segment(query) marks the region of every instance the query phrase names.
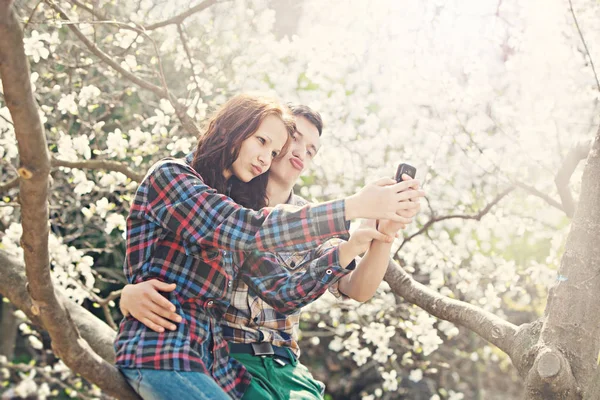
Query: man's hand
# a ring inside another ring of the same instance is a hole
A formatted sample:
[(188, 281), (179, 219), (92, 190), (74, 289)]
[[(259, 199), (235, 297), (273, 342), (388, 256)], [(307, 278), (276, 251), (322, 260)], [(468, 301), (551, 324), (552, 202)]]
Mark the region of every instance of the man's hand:
[(147, 281), (135, 284), (129, 284), (124, 287), (121, 295), (120, 304), (120, 309), (124, 316), (132, 316), (149, 328), (160, 333), (165, 329), (175, 330), (176, 326), (171, 321), (178, 323), (183, 319), (174, 312), (176, 307), (158, 292), (171, 292), (176, 289), (176, 284), (169, 284), (153, 279)]
[(388, 235), (377, 230), (375, 220), (364, 220), (361, 224), (351, 235), (347, 243), (348, 248), (354, 255), (360, 255), (368, 250), (373, 240), (379, 240), (384, 242), (391, 243), (394, 239), (395, 233)]
[[(405, 201), (409, 201), (415, 205), (415, 207), (408, 209), (399, 212), (399, 215), (408, 218), (412, 221), (415, 215), (419, 212), (421, 207), (420, 203), (420, 199), (425, 196), (425, 192), (423, 190), (419, 190), (419, 184), (417, 181), (417, 184), (414, 188), (414, 196)], [(386, 219), (379, 221), (377, 226), (379, 231), (388, 235), (394, 235), (400, 230), (405, 228), (407, 224)], [(405, 182), (414, 180), (407, 174), (403, 174), (401, 179)]]

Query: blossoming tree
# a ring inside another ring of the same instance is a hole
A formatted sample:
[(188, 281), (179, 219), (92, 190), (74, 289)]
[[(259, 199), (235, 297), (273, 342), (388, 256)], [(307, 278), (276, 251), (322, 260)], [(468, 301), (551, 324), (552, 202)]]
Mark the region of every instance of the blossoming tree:
[(600, 232), (600, 148), (598, 107), (600, 86), (592, 61), (600, 59), (599, 5), (591, 0), (574, 4), (557, 1), (397, 2), (329, 1), (327, 13), (318, 2), (283, 3), (253, 0), (160, 3), (142, 0), (125, 5), (102, 1), (0, 1), (0, 155), (1, 293), (4, 297), (1, 317), (0, 376), (13, 396), (47, 396), (59, 391), (90, 398), (104, 393), (122, 398), (136, 398), (113, 366), (112, 340), (119, 315), (114, 307), (122, 284), (125, 220), (132, 194), (148, 167), (161, 157), (182, 155), (192, 150), (200, 122), (230, 95), (243, 90), (273, 91), (286, 100), (308, 104), (323, 114), (326, 128), (316, 170), (303, 177), (298, 191), (307, 198), (324, 200), (348, 193), (373, 177), (392, 174), (396, 163), (404, 159), (416, 165), (428, 195), (426, 210), (397, 243), (386, 279), (377, 296), (367, 304), (340, 303), (326, 297), (308, 308), (303, 318), (303, 358), (336, 398), (425, 398), (429, 399), (516, 398), (522, 391), (527, 399), (593, 399), (600, 396), (597, 362), (600, 349), (600, 317), (596, 316), (600, 253), (595, 239)]

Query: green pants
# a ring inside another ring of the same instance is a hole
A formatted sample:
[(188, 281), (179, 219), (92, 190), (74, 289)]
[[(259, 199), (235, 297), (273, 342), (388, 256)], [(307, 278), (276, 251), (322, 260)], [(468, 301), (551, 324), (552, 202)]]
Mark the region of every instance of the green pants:
[(322, 400), (324, 392), (325, 385), (319, 381), (315, 380), (307, 368), (296, 360), (292, 361), (286, 360), (286, 365), (281, 365), (274, 360), (272, 356), (255, 356), (250, 354), (232, 353), (231, 356), (244, 365), (252, 376), (251, 384), (245, 393), (242, 400)]

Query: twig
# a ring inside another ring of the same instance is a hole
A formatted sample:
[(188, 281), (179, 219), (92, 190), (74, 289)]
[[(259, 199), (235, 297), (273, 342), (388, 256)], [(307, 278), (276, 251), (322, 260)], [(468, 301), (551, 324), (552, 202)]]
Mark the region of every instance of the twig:
[(200, 84), (197, 77), (195, 72), (194, 65), (191, 53), (186, 40), (182, 24), (177, 24), (177, 29), (185, 52), (189, 62), (192, 75), (198, 92), (199, 97), (201, 92), (200, 88)]
[(144, 28), (149, 31), (162, 27), (169, 25), (176, 24), (180, 24), (187, 18), (196, 13), (208, 8), (213, 5), (219, 2), (219, 0), (209, 0), (202, 2), (180, 14), (166, 20), (149, 25)]
[(85, 10), (99, 20), (106, 20), (110, 18), (108, 18), (102, 14), (98, 13), (98, 12), (79, 1), (77, 0), (70, 0), (71, 3)]
[(598, 90), (599, 92), (600, 90), (600, 82), (597, 75), (593, 61), (585, 40), (581, 30), (575, 13), (573, 8), (572, 1), (573, 0), (569, 0), (569, 6), (577, 29), (581, 40), (585, 50), (588, 56), (590, 63), (596, 82)]
[[(185, 106), (181, 105), (173, 94), (168, 91), (168, 88), (161, 87), (138, 77), (134, 74), (124, 68), (107, 54), (90, 41), (68, 17), (64, 11), (57, 5), (50, 0), (45, 0), (48, 5), (53, 9), (58, 12), (62, 19), (70, 23), (65, 23), (70, 30), (80, 39), (89, 50), (107, 64), (129, 80), (141, 87), (151, 91), (160, 97), (168, 99), (176, 110), (176, 114), (185, 129), (191, 134), (196, 137), (200, 135), (200, 131), (192, 119), (187, 114)], [(156, 50), (158, 51), (156, 43), (142, 30), (123, 23), (111, 21), (93, 21), (90, 23), (96, 23), (113, 24), (122, 28), (144, 33), (145, 37), (152, 41)], [(165, 86), (164, 74), (159, 60), (161, 83)], [(157, 52), (157, 58), (160, 60), (160, 56)]]
[(32, 19), (36, 11), (39, 6), (44, 0), (39, 0), (35, 7), (33, 9), (29, 16), (28, 20), (25, 23), (23, 29), (25, 31), (27, 29), (28, 25)]
[(11, 125), (15, 126), (14, 125), (14, 123), (2, 115), (0, 113), (0, 118), (1, 118), (5, 121)]
[(437, 217), (433, 216), (430, 220), (425, 223), (423, 227), (413, 234), (404, 239), (395, 253), (393, 258), (397, 258), (399, 253), (403, 246), (415, 237), (425, 232), (434, 224), (441, 221), (452, 219), (464, 219), (466, 220), (471, 219), (479, 221), (485, 215), (499, 202), (507, 195), (514, 190), (514, 187), (509, 187), (499, 194), (485, 207), (477, 213), (471, 215), (467, 214), (449, 215)]

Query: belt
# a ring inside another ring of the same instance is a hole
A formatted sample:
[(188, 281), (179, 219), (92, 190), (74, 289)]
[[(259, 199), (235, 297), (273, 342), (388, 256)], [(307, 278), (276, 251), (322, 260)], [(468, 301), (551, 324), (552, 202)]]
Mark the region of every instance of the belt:
[(275, 346), (268, 342), (256, 343), (235, 343), (229, 342), (228, 344), (231, 353), (236, 353), (251, 354), (257, 356), (272, 356), (276, 359), (284, 359), (292, 363), (296, 361), (295, 355), (288, 349), (283, 347)]

